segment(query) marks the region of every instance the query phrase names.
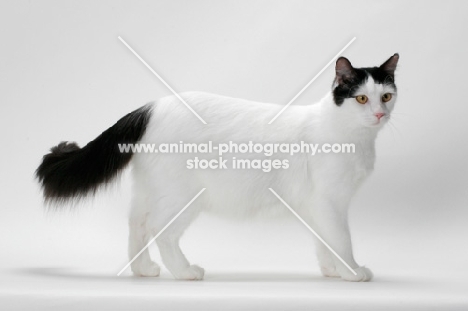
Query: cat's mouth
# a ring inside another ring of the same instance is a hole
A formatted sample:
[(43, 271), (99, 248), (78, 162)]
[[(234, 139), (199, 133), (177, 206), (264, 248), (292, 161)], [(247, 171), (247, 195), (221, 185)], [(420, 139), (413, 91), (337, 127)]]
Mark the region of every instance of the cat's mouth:
[(386, 122), (385, 116), (384, 118), (378, 119), (374, 121), (374, 122), (369, 125), (369, 127), (379, 127), (383, 126)]

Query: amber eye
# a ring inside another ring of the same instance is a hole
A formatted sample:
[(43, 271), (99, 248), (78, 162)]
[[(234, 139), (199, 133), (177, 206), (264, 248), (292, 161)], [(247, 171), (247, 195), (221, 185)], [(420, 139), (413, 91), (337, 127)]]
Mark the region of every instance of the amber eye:
[(382, 99), (383, 102), (387, 102), (391, 100), (392, 98), (392, 94), (390, 93), (387, 93), (383, 94), (381, 99)]
[(359, 95), (355, 97), (356, 101), (360, 103), (360, 104), (364, 104), (368, 101), (368, 97), (365, 95)]

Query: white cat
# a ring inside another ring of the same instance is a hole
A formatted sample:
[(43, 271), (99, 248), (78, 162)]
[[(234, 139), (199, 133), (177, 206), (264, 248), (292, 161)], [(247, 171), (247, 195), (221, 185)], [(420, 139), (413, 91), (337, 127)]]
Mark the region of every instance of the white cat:
[[(355, 272), (354, 274), (320, 242), (316, 243), (318, 258), (323, 275), (351, 281), (368, 281), (373, 277), (369, 268), (361, 267), (354, 261), (347, 218), (347, 212), (350, 200), (361, 184), (372, 170), (375, 159), (375, 140), (378, 132), (389, 118), (397, 97), (394, 74), (399, 57), (396, 53), (379, 67), (365, 68), (354, 68), (346, 58), (340, 57), (336, 63), (336, 75), (331, 92), (317, 104), (306, 106), (290, 106), (271, 124), (267, 124), (282, 109), (280, 105), (255, 102), (199, 92), (183, 93), (179, 95), (208, 123), (203, 125), (175, 96), (166, 97), (130, 113), (82, 149), (74, 143), (61, 143), (45, 156), (36, 174), (43, 187), (45, 200), (60, 203), (95, 192), (101, 185), (112, 180), (132, 160), (134, 181), (132, 207), (130, 216), (129, 259), (133, 258), (201, 189), (207, 188), (156, 240), (165, 266), (177, 279), (198, 280), (203, 278), (204, 270), (196, 265), (191, 265), (179, 247), (179, 240), (186, 228), (203, 211), (240, 219), (290, 213), (268, 188), (274, 189), (330, 246)], [(189, 169), (186, 163), (195, 157), (202, 159), (218, 159), (218, 154), (160, 153), (121, 153), (117, 146), (123, 143), (153, 144), (157, 146), (169, 143), (192, 143), (205, 144), (210, 141), (215, 145), (229, 142), (242, 143), (297, 143), (301, 141), (319, 144), (355, 144), (355, 153), (275, 154), (270, 157), (262, 153), (227, 153), (222, 156), (230, 162), (238, 159), (259, 160), (278, 159), (288, 165), (266, 171), (260, 169), (233, 169), (231, 163), (224, 169)], [(144, 276), (159, 276), (160, 269), (146, 250), (130, 265), (134, 274)]]

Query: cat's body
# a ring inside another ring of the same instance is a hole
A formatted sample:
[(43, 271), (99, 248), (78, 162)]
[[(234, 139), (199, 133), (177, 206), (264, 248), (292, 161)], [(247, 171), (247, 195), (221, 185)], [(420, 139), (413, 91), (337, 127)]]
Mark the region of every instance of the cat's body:
[[(134, 180), (132, 206), (130, 217), (129, 258), (133, 258), (202, 188), (207, 188), (156, 241), (159, 247), (164, 264), (177, 279), (203, 279), (203, 269), (188, 262), (178, 245), (179, 239), (185, 230), (201, 211), (237, 219), (275, 216), (290, 212), (268, 189), (273, 188), (354, 270), (356, 275), (350, 271), (321, 243), (317, 243), (318, 258), (323, 274), (327, 276), (338, 276), (350, 281), (366, 281), (373, 277), (369, 269), (358, 266), (353, 257), (347, 221), (347, 211), (351, 198), (367, 175), (372, 171), (375, 158), (375, 137), (391, 111), (396, 97), (393, 75), (398, 59), (397, 54), (380, 67), (364, 70), (354, 69), (346, 59), (340, 57), (336, 67), (337, 75), (332, 92), (316, 104), (308, 106), (291, 106), (272, 123), (267, 123), (282, 109), (280, 105), (260, 103), (199, 92), (182, 93), (181, 97), (208, 122), (203, 124), (173, 96), (163, 98), (142, 108), (121, 120), (92, 143), (81, 149), (74, 145), (60, 145), (47, 155), (37, 174), (45, 189), (46, 198), (58, 201), (83, 195), (96, 189), (100, 183), (110, 180), (130, 159), (125, 158), (115, 165), (97, 172), (98, 177), (90, 180), (89, 174), (78, 172), (79, 168), (86, 167), (86, 159), (120, 157), (114, 151), (98, 152), (97, 146), (113, 148), (116, 142), (148, 144), (187, 143), (249, 143), (298, 143), (302, 141), (319, 144), (350, 143), (355, 145), (355, 153), (318, 153), (313, 156), (302, 152), (294, 155), (278, 154), (269, 157), (261, 153), (235, 153), (222, 155), (228, 162), (227, 169), (187, 169), (187, 161), (196, 157), (207, 159), (219, 159), (218, 154), (162, 153), (135, 153), (132, 158)], [(233, 157), (237, 159), (262, 160), (274, 159), (287, 160), (289, 166), (265, 172), (260, 169), (232, 169), (230, 161)], [(132, 264), (132, 270), (136, 275), (159, 276), (159, 266), (151, 260), (147, 249)], [(356, 95), (366, 95), (365, 103), (358, 103)], [(389, 101), (382, 96), (391, 94)], [(69, 176), (72, 171), (76, 176)]]

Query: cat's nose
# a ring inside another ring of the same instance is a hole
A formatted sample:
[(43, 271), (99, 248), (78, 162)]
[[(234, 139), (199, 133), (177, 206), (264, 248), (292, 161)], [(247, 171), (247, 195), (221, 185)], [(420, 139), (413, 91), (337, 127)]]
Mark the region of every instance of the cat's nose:
[(386, 115), (384, 114), (386, 113), (375, 113), (375, 115), (378, 119), (379, 120)]

